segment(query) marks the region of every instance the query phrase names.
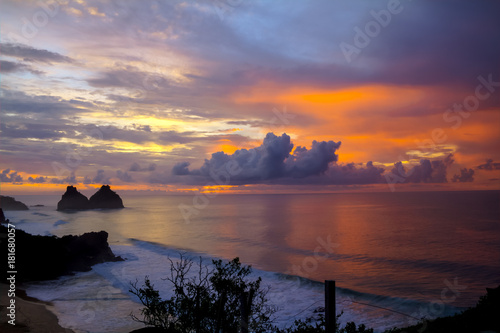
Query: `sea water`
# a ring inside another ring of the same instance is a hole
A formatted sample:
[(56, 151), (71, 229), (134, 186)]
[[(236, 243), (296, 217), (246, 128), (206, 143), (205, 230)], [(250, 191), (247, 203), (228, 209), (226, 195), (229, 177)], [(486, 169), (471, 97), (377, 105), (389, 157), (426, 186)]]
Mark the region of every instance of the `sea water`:
[(59, 317), (61, 325), (79, 332), (127, 332), (143, 326), (131, 320), (130, 313), (140, 316), (141, 305), (129, 291), (131, 282), (138, 281), (140, 285), (147, 275), (165, 299), (171, 296), (171, 286), (164, 279), (169, 273), (169, 259), (178, 260), (180, 252), (196, 260), (201, 257), (208, 266), (212, 259), (231, 259), (238, 256), (243, 263), (253, 267), (252, 278), (262, 277), (264, 286), (269, 286), (268, 299), (278, 310), (275, 314), (275, 323), (284, 328), (295, 320), (317, 315), (318, 308), (324, 305), (324, 280), (335, 280), (337, 288), (337, 312), (343, 311), (341, 322), (354, 321), (359, 324), (363, 323), (379, 332), (395, 326), (400, 327), (415, 323), (417, 319), (449, 315), (475, 304), (487, 287), (497, 287), (500, 283), (500, 208), (498, 191), (470, 192), (355, 193), (274, 195), (218, 195), (201, 204), (195, 196), (122, 196), (126, 208), (119, 210), (96, 210), (66, 213), (54, 211), (59, 197), (17, 196), (29, 205), (45, 204), (23, 212), (7, 212), (7, 216), (20, 228), (32, 233), (62, 235), (107, 230), (113, 253), (127, 259), (122, 262), (98, 264), (90, 271), (52, 281), (33, 283), (28, 287), (28, 295), (54, 303), (53, 310)]

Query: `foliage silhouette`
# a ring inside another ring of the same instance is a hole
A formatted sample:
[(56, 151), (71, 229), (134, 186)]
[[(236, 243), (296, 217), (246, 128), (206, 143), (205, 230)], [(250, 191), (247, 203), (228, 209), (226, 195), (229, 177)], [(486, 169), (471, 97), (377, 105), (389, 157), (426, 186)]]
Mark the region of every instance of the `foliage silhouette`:
[[(186, 258), (181, 252), (179, 260), (175, 262), (169, 258), (170, 262), (170, 276), (164, 279), (172, 285), (174, 294), (170, 299), (163, 300), (147, 275), (142, 286), (138, 286), (138, 281), (131, 283), (130, 292), (138, 297), (144, 307), (141, 311), (142, 319), (131, 313), (133, 319), (146, 325), (159, 328), (168, 333), (211, 333), (215, 332), (234, 333), (239, 332), (245, 327), (249, 332), (262, 333), (266, 332), (285, 333), (325, 333), (325, 319), (322, 314), (316, 319), (296, 320), (291, 327), (281, 329), (273, 326), (273, 314), (277, 311), (275, 307), (268, 305), (266, 296), (269, 289), (261, 286), (261, 278), (252, 281), (248, 278), (251, 273), (251, 266), (242, 266), (238, 257), (225, 263), (221, 260), (212, 260), (212, 267), (203, 264), (201, 257), (196, 264), (192, 259)], [(363, 325), (356, 326), (352, 321), (342, 328), (337, 325), (336, 333), (373, 333), (373, 329), (368, 329)], [(248, 325), (241, 321), (241, 303), (247, 303), (249, 315)], [(342, 312), (337, 317), (337, 324)]]
[[(248, 330), (252, 332), (267, 332), (273, 329), (272, 322), (272, 315), (276, 311), (274, 307), (268, 305), (266, 296), (268, 289), (261, 287), (261, 278), (251, 281), (248, 277), (251, 272), (251, 266), (242, 266), (238, 257), (226, 263), (221, 260), (212, 260), (213, 268), (203, 264), (201, 257), (196, 265), (194, 261), (181, 254), (179, 261), (175, 262), (170, 259), (170, 276), (164, 279), (172, 284), (174, 295), (169, 299), (163, 300), (158, 291), (151, 282), (148, 276), (145, 277), (144, 284), (139, 287), (137, 281), (131, 284), (130, 292), (138, 297), (144, 307), (141, 311), (142, 319), (131, 313), (133, 319), (146, 325), (162, 328), (167, 332), (193, 332), (202, 333), (221, 332), (234, 333), (238, 332), (243, 324), (240, 320), (240, 301), (242, 295), (246, 295), (250, 311)], [(196, 274), (189, 274), (196, 268)]]

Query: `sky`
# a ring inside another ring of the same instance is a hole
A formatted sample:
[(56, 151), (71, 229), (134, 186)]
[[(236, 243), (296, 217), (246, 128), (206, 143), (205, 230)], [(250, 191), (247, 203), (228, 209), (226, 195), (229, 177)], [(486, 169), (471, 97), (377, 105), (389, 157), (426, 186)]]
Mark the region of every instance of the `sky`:
[(416, 0), (360, 1), (278, 1), (222, 0), (179, 1), (57, 0), (24, 1), (3, 0), (0, 6), (0, 189), (4, 194), (19, 193), (61, 192), (68, 184), (84, 190), (111, 183), (113, 189), (178, 193), (205, 192), (252, 193), (290, 193), (295, 192), (500, 189), (500, 1), (420, 1)]

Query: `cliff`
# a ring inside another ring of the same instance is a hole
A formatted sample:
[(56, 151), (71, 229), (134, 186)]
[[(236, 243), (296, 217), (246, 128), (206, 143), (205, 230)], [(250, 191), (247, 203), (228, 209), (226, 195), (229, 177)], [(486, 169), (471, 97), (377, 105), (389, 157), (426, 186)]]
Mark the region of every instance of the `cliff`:
[(23, 203), (14, 199), (13, 197), (5, 196), (0, 196), (0, 208), (4, 210), (4, 211), (13, 210), (29, 210), (29, 208)]
[[(55, 236), (41, 236), (29, 234), (19, 229), (11, 228), (8, 230), (6, 226), (0, 225), (0, 235), (6, 235), (14, 230), (16, 243), (15, 250), (15, 262), (17, 273), (17, 279), (20, 281), (33, 281), (55, 279), (62, 275), (66, 275), (78, 272), (89, 271), (92, 265), (110, 261), (119, 261), (124, 260), (120, 257), (115, 256), (111, 250), (107, 241), (108, 237), (108, 233), (104, 231), (86, 233), (80, 236), (67, 235), (60, 238)], [(7, 237), (0, 237), (1, 248), (7, 253)], [(0, 275), (5, 282), (5, 275), (8, 270), (5, 266)]]

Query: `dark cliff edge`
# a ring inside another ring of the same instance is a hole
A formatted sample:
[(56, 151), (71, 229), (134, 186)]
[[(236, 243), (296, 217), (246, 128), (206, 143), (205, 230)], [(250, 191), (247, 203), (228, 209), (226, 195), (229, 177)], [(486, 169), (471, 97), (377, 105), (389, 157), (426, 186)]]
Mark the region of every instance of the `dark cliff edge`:
[(29, 210), (28, 206), (25, 204), (19, 201), (15, 200), (15, 198), (8, 196), (0, 196), (0, 208), (4, 210), (4, 211), (15, 210)]
[[(57, 278), (64, 275), (70, 275), (76, 272), (83, 272), (91, 270), (91, 266), (100, 263), (106, 262), (123, 261), (121, 257), (114, 255), (107, 242), (108, 233), (104, 231), (86, 233), (79, 236), (69, 235), (61, 237), (32, 235), (20, 229), (13, 228), (11, 224), (2, 224), (0, 228), (0, 247), (4, 252), (11, 254), (8, 249), (9, 239), (15, 238), (15, 269), (17, 273), (16, 279), (20, 282), (48, 280)], [(0, 274), (1, 278), (5, 281), (7, 272), (12, 270), (5, 266), (8, 260), (5, 260), (4, 268)]]

